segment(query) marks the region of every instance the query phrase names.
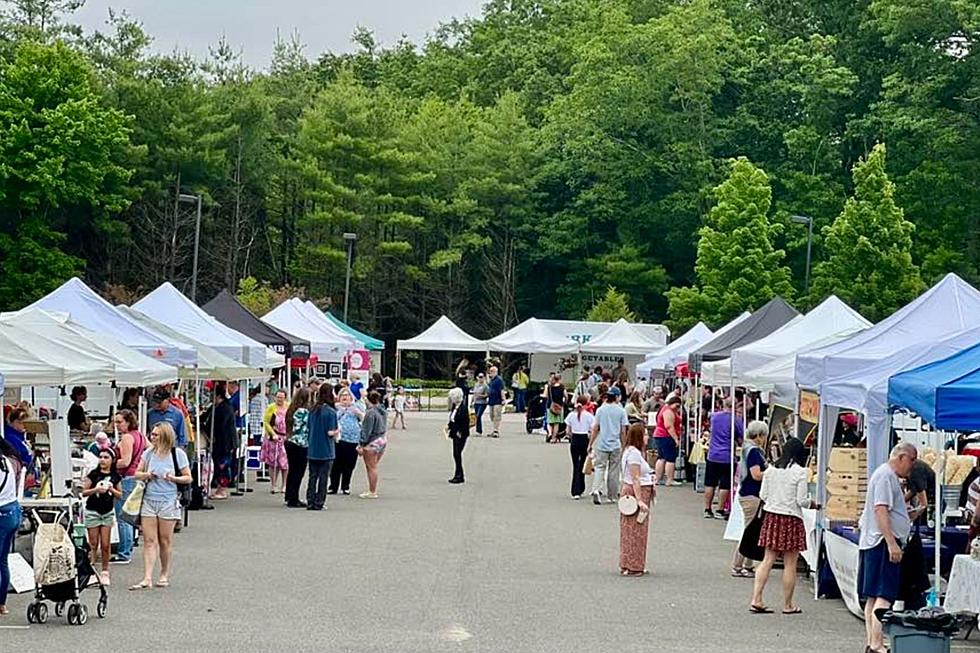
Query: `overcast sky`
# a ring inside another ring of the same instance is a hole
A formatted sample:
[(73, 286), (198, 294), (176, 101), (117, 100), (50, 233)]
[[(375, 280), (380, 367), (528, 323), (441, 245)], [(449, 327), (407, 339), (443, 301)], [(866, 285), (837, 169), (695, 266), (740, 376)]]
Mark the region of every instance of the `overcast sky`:
[(277, 31), (286, 37), (297, 30), (311, 58), (327, 50), (338, 52), (351, 50), (350, 37), (358, 25), (372, 29), (383, 44), (395, 43), (403, 34), (413, 41), (420, 42), (442, 22), (454, 17), (479, 16), (483, 0), (140, 0), (86, 0), (86, 4), (73, 18), (87, 30), (104, 29), (109, 9), (124, 10), (142, 23), (149, 34), (154, 37), (154, 50), (170, 53), (175, 47), (199, 56), (206, 55), (209, 47), (223, 34), (236, 50), (241, 50), (247, 63), (260, 69), (267, 66)]

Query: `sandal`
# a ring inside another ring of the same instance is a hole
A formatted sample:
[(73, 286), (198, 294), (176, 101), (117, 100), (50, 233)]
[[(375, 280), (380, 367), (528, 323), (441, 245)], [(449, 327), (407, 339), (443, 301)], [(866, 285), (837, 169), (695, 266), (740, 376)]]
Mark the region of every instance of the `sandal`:
[(156, 587), (161, 588), (168, 588), (170, 585), (169, 580), (163, 579), (159, 579), (156, 584)]
[(5, 606), (0, 606), (0, 616), (6, 616), (10, 614), (9, 608)]
[(783, 609), (782, 614), (787, 615), (791, 615), (802, 614), (802, 609), (798, 607), (794, 607), (793, 609), (789, 610), (784, 610)]
[(147, 589), (149, 589), (153, 587), (152, 583), (144, 580), (137, 584), (130, 586), (129, 589), (131, 591), (137, 591)]
[(773, 614), (773, 610), (765, 606), (759, 606), (752, 604), (749, 609), (751, 613), (758, 614)]

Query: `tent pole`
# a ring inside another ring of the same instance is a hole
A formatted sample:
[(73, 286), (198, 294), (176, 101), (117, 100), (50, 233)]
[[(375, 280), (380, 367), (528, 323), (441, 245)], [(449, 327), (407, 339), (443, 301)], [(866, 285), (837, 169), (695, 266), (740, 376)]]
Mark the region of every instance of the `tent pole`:
[(940, 471), (935, 476), (935, 512), (934, 516), (935, 528), (934, 582), (933, 587), (935, 599), (938, 603), (940, 588), (941, 548), (943, 513), (942, 484), (945, 479), (947, 453), (945, 448), (946, 440), (946, 432), (941, 430), (939, 448), (942, 457)]
[[(735, 383), (730, 361), (729, 371), (730, 381), (731, 418), (730, 443), (729, 472), (729, 477), (734, 478), (735, 438), (736, 428), (735, 430), (737, 405), (735, 399)], [(729, 493), (729, 501), (733, 503), (732, 497), (737, 495), (737, 486), (733, 481), (732, 488), (732, 492)], [(724, 505), (721, 510), (725, 510)], [(743, 404), (743, 412), (744, 410), (744, 402)]]
[(395, 379), (401, 379), (401, 350), (396, 348), (395, 374)]
[(760, 418), (760, 413), (761, 393), (756, 393), (755, 408), (755, 419), (758, 421)]

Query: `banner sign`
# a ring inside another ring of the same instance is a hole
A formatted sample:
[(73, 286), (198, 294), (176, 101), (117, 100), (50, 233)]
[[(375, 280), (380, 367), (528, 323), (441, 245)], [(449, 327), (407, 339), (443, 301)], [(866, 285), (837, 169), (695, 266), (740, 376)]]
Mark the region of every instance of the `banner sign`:
[(859, 562), (859, 549), (857, 545), (847, 539), (829, 531), (824, 531), (824, 538), (827, 554), (827, 558), (846, 606), (855, 615), (863, 620), (864, 614), (857, 593), (857, 578)]

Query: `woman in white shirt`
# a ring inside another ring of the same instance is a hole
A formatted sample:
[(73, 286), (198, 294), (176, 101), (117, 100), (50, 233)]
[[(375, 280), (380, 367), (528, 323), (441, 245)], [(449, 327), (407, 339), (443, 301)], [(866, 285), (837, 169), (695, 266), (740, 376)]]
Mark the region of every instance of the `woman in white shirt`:
[(0, 435), (0, 616), (5, 616), (9, 614), (9, 610), (6, 606), (6, 602), (10, 577), (7, 555), (21, 525), (22, 515), (21, 509), (18, 499), (18, 478), (20, 469), (17, 451)]
[(765, 548), (765, 557), (756, 570), (750, 611), (759, 614), (768, 614), (774, 612), (763, 603), (763, 593), (774, 562), (781, 554), (783, 561), (783, 614), (799, 614), (803, 611), (792, 602), (795, 588), (798, 553), (807, 549), (802, 509), (815, 507), (808, 494), (808, 470), (790, 462), (786, 468), (771, 467), (764, 472), (759, 496), (763, 503), (764, 518), (758, 544)]
[(585, 475), (583, 470), (588, 454), (590, 434), (595, 423), (594, 415), (586, 408), (589, 399), (587, 394), (578, 397), (575, 409), (566, 416), (565, 421), (570, 441), (570, 451), (572, 462), (572, 472), (571, 495), (574, 500), (579, 500), (586, 489)]
[(620, 571), (623, 576), (641, 576), (647, 573), (646, 566), (647, 545), (649, 532), (649, 514), (652, 501), (656, 494), (653, 469), (648, 464), (643, 454), (646, 447), (647, 431), (643, 424), (633, 424), (628, 429), (622, 459), (622, 485), (620, 496), (633, 496), (637, 499), (638, 511), (631, 515), (620, 515)]

